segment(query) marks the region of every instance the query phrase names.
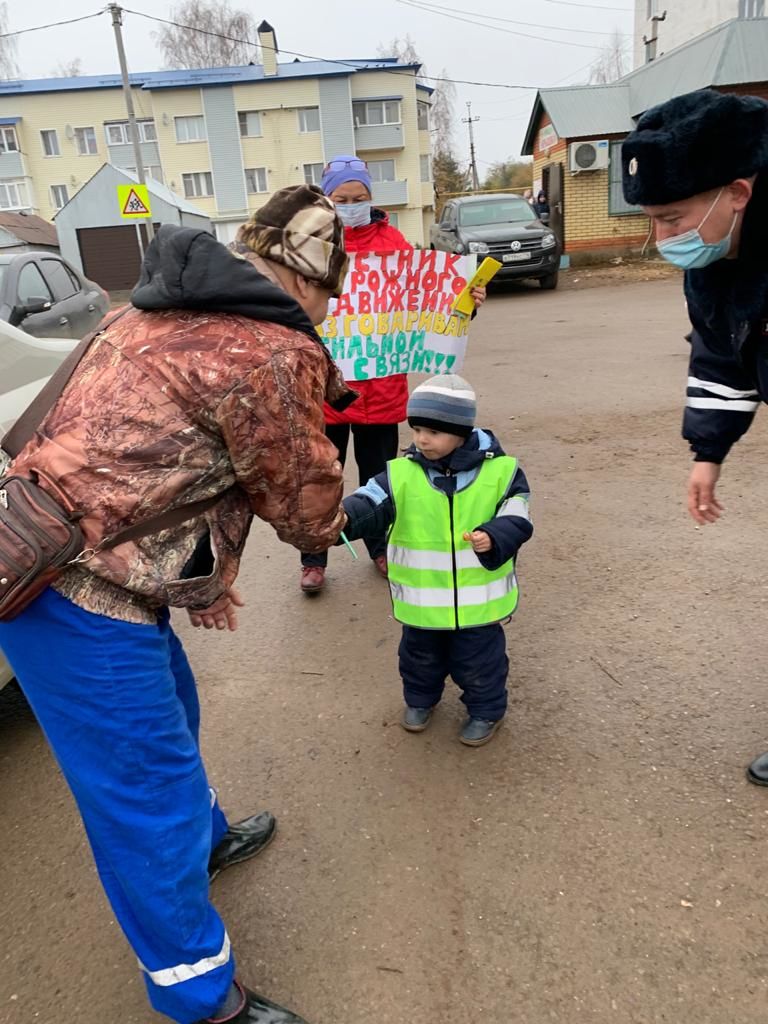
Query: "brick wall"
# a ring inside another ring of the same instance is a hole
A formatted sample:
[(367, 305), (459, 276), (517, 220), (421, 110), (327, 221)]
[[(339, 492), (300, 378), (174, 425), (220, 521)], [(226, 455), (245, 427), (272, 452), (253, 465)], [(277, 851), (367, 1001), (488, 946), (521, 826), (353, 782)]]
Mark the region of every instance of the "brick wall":
[[(546, 164), (562, 162), (564, 186), (564, 252), (569, 254), (605, 252), (608, 256), (640, 250), (647, 238), (650, 226), (647, 216), (631, 214), (613, 214), (609, 212), (610, 190), (609, 170), (602, 170), (572, 174), (568, 169), (568, 148), (571, 143), (586, 140), (577, 137), (559, 141), (547, 151), (539, 149), (542, 130), (551, 127), (552, 123), (548, 115), (543, 114), (539, 123), (534, 148), (534, 182), (540, 181)], [(754, 95), (768, 100), (768, 81), (718, 89), (722, 92), (730, 92), (740, 95)], [(622, 135), (601, 135), (611, 141), (622, 140)]]

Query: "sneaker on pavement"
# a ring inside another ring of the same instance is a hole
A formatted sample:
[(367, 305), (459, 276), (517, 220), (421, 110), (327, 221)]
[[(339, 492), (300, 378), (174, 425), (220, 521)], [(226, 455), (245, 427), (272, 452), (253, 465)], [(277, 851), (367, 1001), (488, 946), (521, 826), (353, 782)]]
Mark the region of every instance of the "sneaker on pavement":
[(425, 730), (429, 724), (433, 713), (434, 707), (424, 708), (417, 708), (406, 705), (401, 720), (401, 725), (406, 731), (413, 732), (421, 732)]
[(383, 554), (373, 559), (375, 567), (379, 574), (384, 578), (388, 578), (388, 564), (386, 555)]
[(244, 987), (236, 981), (236, 985), (243, 995), (243, 1005), (234, 1016), (209, 1018), (205, 1021), (198, 1022), (198, 1024), (226, 1024), (271, 1024), (308, 1024), (305, 1020), (291, 1011)]
[(469, 746), (481, 746), (490, 741), (503, 722), (503, 718), (495, 721), (470, 717), (465, 723), (461, 731), (459, 738), (462, 743)]
[(269, 812), (265, 811), (237, 823), (231, 824), (221, 841), (217, 844), (210, 857), (208, 869), (210, 882), (225, 868), (252, 858), (263, 851), (273, 839), (276, 831), (276, 818)]
[(312, 594), (320, 592), (324, 588), (326, 569), (321, 566), (312, 566), (310, 567), (303, 567), (302, 572), (300, 586), (302, 591), (307, 594)]

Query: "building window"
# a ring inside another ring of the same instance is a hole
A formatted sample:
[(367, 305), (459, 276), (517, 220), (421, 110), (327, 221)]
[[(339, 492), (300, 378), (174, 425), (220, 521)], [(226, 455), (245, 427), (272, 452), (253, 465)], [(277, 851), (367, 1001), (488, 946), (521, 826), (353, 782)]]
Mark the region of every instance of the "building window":
[(0, 130), (0, 153), (19, 152), (17, 135), (14, 127), (2, 127)]
[(420, 166), (421, 182), (432, 182), (432, 177), (431, 158), (429, 154), (422, 154), (420, 157)]
[[(127, 145), (132, 143), (131, 125), (128, 121), (105, 124), (106, 141), (108, 145)], [(136, 122), (140, 142), (153, 142), (157, 140), (157, 136), (154, 121), (149, 120)]]
[(628, 204), (624, 198), (622, 184), (622, 162), (621, 158), (622, 142), (611, 142), (610, 147), (609, 180), (609, 215), (613, 216), (635, 214), (643, 213), (639, 207)]
[(182, 178), (184, 189), (185, 198), (196, 198), (214, 196), (212, 172), (182, 173)]
[(257, 111), (242, 111), (238, 113), (239, 129), (241, 137), (262, 137), (261, 114)]
[(298, 108), (298, 129), (300, 133), (320, 132), (320, 113), (318, 107)]
[(11, 210), (28, 208), (27, 192), (25, 183), (20, 181), (17, 182), (7, 181), (5, 182), (0, 182), (0, 209)]
[(45, 156), (50, 157), (56, 157), (60, 156), (60, 150), (57, 130), (44, 130), (40, 132), (42, 146)]
[(201, 115), (194, 116), (180, 116), (174, 118), (176, 135), (177, 142), (181, 143), (205, 141), (206, 137), (205, 118)]
[(370, 126), (394, 124), (401, 124), (400, 107), (400, 102), (396, 100), (379, 100), (375, 101), (353, 102), (353, 115), (355, 126)]
[(430, 103), (423, 101), (417, 101), (417, 122), (418, 130), (429, 130), (430, 126)]
[(61, 209), (69, 200), (68, 189), (66, 185), (52, 185), (50, 188), (51, 200), (53, 207), (57, 210)]
[(395, 160), (368, 161), (368, 169), (370, 173), (372, 182), (376, 183), (389, 182), (393, 182), (396, 180), (395, 173)]
[(304, 180), (306, 184), (321, 186), (324, 165), (321, 163), (303, 164)]
[(397, 212), (393, 211), (387, 211), (387, 213), (390, 225), (395, 228), (398, 228), (399, 224), (399, 216)]
[(268, 186), (267, 171), (265, 167), (259, 168), (245, 168), (245, 175), (247, 192), (250, 194), (264, 193), (268, 191)]
[(77, 127), (74, 131), (76, 146), (79, 155), (93, 155), (98, 153), (98, 149), (95, 130), (93, 127)]
[[(162, 169), (160, 165), (144, 164), (145, 177), (150, 178), (158, 182), (163, 183), (163, 178)], [(134, 166), (129, 166), (124, 168), (127, 172), (136, 176), (137, 174), (137, 168)]]
[(765, 16), (765, 0), (739, 0), (739, 18), (761, 18)]
[(0, 154), (20, 151), (19, 150), (15, 128), (11, 127), (2, 127), (0, 130)]

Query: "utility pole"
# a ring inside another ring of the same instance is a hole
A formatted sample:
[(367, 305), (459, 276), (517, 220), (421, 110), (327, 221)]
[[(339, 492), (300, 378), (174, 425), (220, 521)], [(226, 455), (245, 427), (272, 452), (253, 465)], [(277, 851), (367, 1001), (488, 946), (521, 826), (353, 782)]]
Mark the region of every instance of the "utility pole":
[[(122, 9), (117, 3), (111, 2), (107, 7), (112, 17), (112, 23), (114, 30), (120, 66), (126, 108), (127, 112), (138, 179), (140, 184), (145, 185), (146, 180), (131, 88), (122, 36)], [(149, 242), (154, 236), (154, 230), (151, 216), (144, 221)]]
[(473, 190), (477, 191), (480, 187), (475, 150), (473, 127), (473, 123), (481, 119), (477, 116), (473, 118), (471, 114), (471, 102), (466, 102), (468, 117), (462, 119), (462, 123), (468, 124), (470, 144), (470, 165), (471, 169)]

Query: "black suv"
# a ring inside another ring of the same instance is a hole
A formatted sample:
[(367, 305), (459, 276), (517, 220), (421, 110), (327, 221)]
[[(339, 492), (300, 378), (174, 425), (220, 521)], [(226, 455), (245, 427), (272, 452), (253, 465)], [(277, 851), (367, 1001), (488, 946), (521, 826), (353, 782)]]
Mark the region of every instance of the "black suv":
[(503, 264), (495, 277), (496, 281), (530, 278), (537, 279), (544, 290), (557, 288), (561, 247), (554, 232), (538, 219), (534, 210), (526, 200), (516, 194), (470, 195), (450, 200), (443, 209), (440, 222), (432, 226), (430, 233), (430, 248), (460, 254), (476, 254), (480, 257), (491, 256)]

